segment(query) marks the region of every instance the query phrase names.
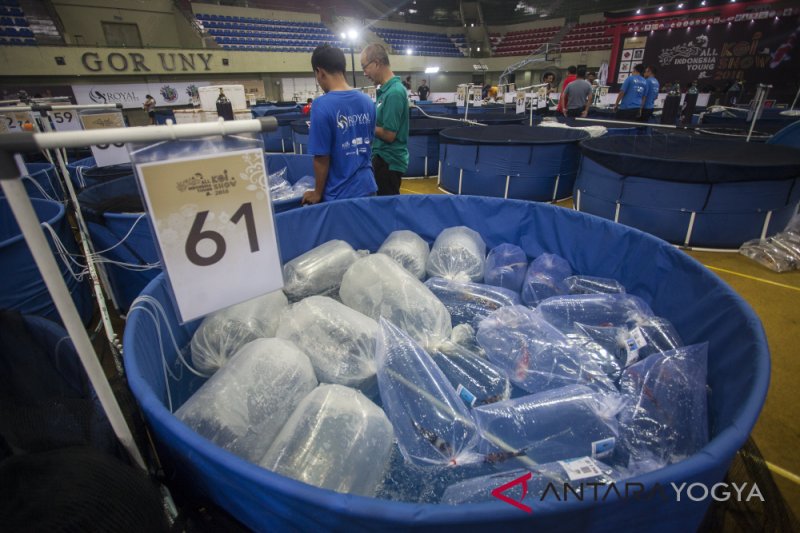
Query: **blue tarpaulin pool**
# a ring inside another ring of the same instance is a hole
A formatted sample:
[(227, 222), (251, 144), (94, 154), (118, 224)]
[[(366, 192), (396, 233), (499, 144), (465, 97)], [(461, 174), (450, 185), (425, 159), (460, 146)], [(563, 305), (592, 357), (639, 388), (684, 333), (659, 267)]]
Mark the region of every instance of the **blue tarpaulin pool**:
[(518, 125), (507, 126), (459, 127), (443, 130), (440, 135), (440, 186), (452, 194), (477, 195), (540, 201), (552, 201), (568, 197), (572, 191), (580, 157), (578, 142), (589, 137), (588, 133), (575, 129), (533, 127)]
[(291, 123), (292, 135), (292, 141), (295, 154), (308, 154), (307, 144), (308, 146), (309, 124), (309, 118), (301, 120), (297, 120)]
[(78, 201), (85, 219), (95, 251), (107, 259), (129, 265), (123, 266), (108, 263), (104, 264), (113, 293), (115, 301), (123, 313), (127, 311), (132, 302), (150, 281), (160, 272), (158, 252), (148, 219), (144, 212), (144, 208), (135, 177), (131, 175), (94, 185), (84, 190), (78, 196)]
[[(769, 382), (770, 366), (768, 347), (761, 323), (750, 307), (728, 286), (699, 263), (659, 239), (609, 221), (544, 204), (488, 198), (416, 195), (336, 201), (280, 214), (276, 218), (282, 261), (288, 261), (330, 239), (343, 239), (357, 249), (376, 250), (392, 231), (403, 229), (415, 231), (430, 243), (444, 228), (465, 224), (481, 234), (489, 249), (505, 242), (518, 245), (532, 258), (546, 251), (564, 256), (576, 272), (617, 279), (652, 306), (654, 313), (671, 321), (687, 344), (709, 341), (708, 369), (710, 442), (699, 453), (671, 466), (631, 479), (646, 492), (673, 482), (713, 484), (722, 480), (733, 457), (746, 440), (763, 406)], [(538, 502), (531, 514), (500, 501), (455, 506), (403, 503), (343, 494), (320, 489), (258, 467), (218, 447), (188, 428), (169, 412), (161, 347), (171, 367), (177, 357), (162, 322), (161, 337), (148, 313), (134, 312), (128, 317), (123, 342), (128, 380), (153, 432), (168, 474), (224, 507), (246, 526), (258, 531), (296, 530), (375, 531), (416, 529), (437, 532), (449, 530), (483, 532), (492, 528), (505, 531), (695, 531), (711, 502), (659, 497), (634, 499), (612, 493), (606, 498), (563, 501), (549, 498)], [(186, 346), (199, 322), (180, 326), (163, 277), (156, 278), (144, 291), (165, 305), (168, 325), (180, 347)], [(201, 383), (184, 370), (182, 379), (170, 382), (173, 404), (178, 407)]]
[(264, 144), (265, 151), (270, 152), (293, 152), (292, 130), (291, 123), (304, 118), (308, 118), (308, 116), (298, 112), (288, 112), (274, 115), (277, 121), (277, 129), (272, 131), (261, 134)]
[(583, 159), (575, 187), (575, 205), (578, 210), (611, 219), (655, 235), (672, 243), (698, 247), (721, 248), (737, 248), (745, 241), (782, 231), (797, 208), (800, 197), (800, 150), (781, 146), (747, 143), (681, 135), (656, 135), (652, 136), (624, 136), (592, 139), (582, 144)]
[[(16, 309), (25, 314), (41, 316), (59, 322), (60, 316), (13, 215), (6, 197), (0, 197), (0, 308)], [(67, 263), (77, 272), (80, 268), (59, 254), (49, 231), (44, 231), (54, 254), (60, 271), (80, 315), (86, 325), (93, 315), (93, 303), (88, 282), (75, 280)], [(58, 202), (32, 198), (33, 207), (40, 222), (50, 226), (69, 254), (78, 254), (78, 248), (69, 225), (65, 217), (64, 207)]]
[(21, 177), (28, 193), (29, 197), (51, 200), (59, 200), (63, 198), (62, 186), (59, 182), (57, 173), (53, 164), (41, 162), (35, 162), (31, 163), (26, 163), (26, 168), (29, 175)]

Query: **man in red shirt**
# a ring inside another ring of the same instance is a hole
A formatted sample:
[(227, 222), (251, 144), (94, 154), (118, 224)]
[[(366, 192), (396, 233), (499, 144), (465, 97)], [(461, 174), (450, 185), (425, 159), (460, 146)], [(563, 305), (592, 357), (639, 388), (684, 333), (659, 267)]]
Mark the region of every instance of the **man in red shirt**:
[(576, 74), (577, 70), (576, 66), (569, 66), (567, 70), (568, 74), (563, 83), (561, 88), (559, 102), (557, 107), (557, 111), (559, 114), (563, 113), (563, 97), (566, 87), (577, 78)]
[(312, 102), (312, 98), (308, 98), (307, 101), (306, 105), (302, 107), (301, 113), (304, 115), (309, 115), (311, 110)]

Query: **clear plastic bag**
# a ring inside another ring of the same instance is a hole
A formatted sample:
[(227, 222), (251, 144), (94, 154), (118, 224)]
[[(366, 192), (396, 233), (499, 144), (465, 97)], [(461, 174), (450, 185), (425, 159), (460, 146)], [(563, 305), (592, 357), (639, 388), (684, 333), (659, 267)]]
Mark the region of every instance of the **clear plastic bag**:
[(293, 192), (297, 195), (302, 196), (305, 192), (314, 190), (316, 186), (316, 181), (314, 176), (304, 176), (298, 180), (292, 187)]
[(325, 295), (333, 293), (337, 290), (347, 269), (361, 257), (347, 242), (340, 240), (332, 240), (324, 243), (286, 263), (283, 268), (285, 284), (284, 291), (292, 301), (297, 301), (303, 298), (314, 295)]
[(542, 254), (531, 262), (526, 273), (522, 289), (522, 302), (526, 305), (533, 307), (537, 306), (541, 301), (554, 296), (566, 294), (568, 290), (564, 280), (572, 274), (572, 269), (566, 260), (555, 254)]
[(510, 306), (501, 308), (480, 323), (477, 336), (478, 342), (485, 351), (488, 359), (502, 369), (516, 386), (528, 392), (535, 393), (574, 384), (583, 384), (599, 391), (616, 392), (616, 388), (602, 367), (593, 359), (592, 355), (569, 343), (567, 338), (540, 317), (536, 311), (522, 306)]
[(399, 230), (391, 233), (383, 242), (377, 253), (386, 254), (420, 280), (424, 280), (426, 276), (426, 266), (429, 253), (429, 246), (427, 242), (414, 232), (406, 230)]
[(550, 298), (540, 303), (536, 308), (542, 317), (560, 331), (564, 333), (576, 333), (576, 323), (593, 326), (623, 326), (630, 329), (653, 315), (652, 309), (641, 299), (629, 294), (593, 294), (589, 295), (567, 295)]
[[(593, 486), (609, 484), (623, 479), (623, 473), (610, 466), (589, 456), (541, 464), (529, 469), (518, 469), (491, 474), (465, 480), (449, 486), (445, 491), (441, 500), (442, 504), (456, 505), (470, 503), (477, 503), (496, 500), (491, 491), (531, 473), (531, 477), (526, 480), (527, 491), (524, 495), (521, 483), (503, 492), (509, 498), (532, 507), (543, 498), (548, 491), (552, 491), (551, 484), (560, 495), (566, 484), (580, 496), (585, 491), (590, 494)], [(597, 493), (605, 495), (605, 490)]]
[(222, 368), (207, 381), (176, 411), (175, 416), (195, 431), (209, 440), (249, 461), (257, 463), (265, 453), (285, 422), (302, 399), (317, 386), (317, 380), (309, 358), (291, 342), (281, 339), (257, 339), (246, 345)]
[(626, 294), (626, 289), (622, 284), (616, 280), (612, 279), (592, 276), (577, 275), (565, 278), (564, 282), (569, 294)]
[(460, 324), (453, 327), (450, 341), (465, 348), (471, 352), (483, 358), (487, 358), (485, 352), (477, 341), (475, 328), (468, 324)]
[(428, 464), (421, 466), (406, 461), (396, 443), (393, 448), (389, 467), (376, 497), (388, 500), (415, 503), (439, 503), (443, 494), (448, 486), (475, 477), (487, 475), (496, 471), (492, 465), (483, 461), (474, 463), (453, 465), (432, 465)]
[(503, 371), (490, 362), (456, 343), (446, 342), (430, 352), (432, 359), (445, 375), (459, 396), (467, 406), (472, 407), (504, 400), (510, 397), (510, 386), (508, 378)]
[(270, 195), (273, 201), (277, 201), (291, 195), (292, 186), (286, 179), (287, 168), (285, 167), (280, 170), (270, 174), (268, 174), (268, 183), (270, 191)]
[(427, 280), (425, 284), (431, 291), (445, 306), (450, 314), (453, 325), (468, 324), (477, 329), (480, 321), (499, 308), (510, 305), (516, 305), (520, 303), (518, 294), (505, 288), (477, 283), (450, 280), (438, 277), (434, 277)]
[(344, 275), (340, 292), (341, 299), (344, 304), (376, 320), (382, 316), (403, 330), (419, 343), (426, 347), (434, 347), (444, 341), (449, 339), (452, 331), (450, 315), (445, 307), (422, 282), (386, 255), (382, 254), (374, 254), (358, 260)]
[(698, 453), (708, 442), (707, 361), (708, 342), (653, 355), (625, 369), (619, 386), (627, 402), (619, 416), (620, 432), (624, 446), (630, 456), (631, 462), (652, 461), (662, 465), (671, 464)]
[(293, 305), (282, 313), (276, 336), (292, 341), (309, 356), (318, 379), (322, 383), (339, 384), (367, 391), (371, 391), (375, 381), (375, 369), (374, 356), (378, 325), (374, 320), (328, 297), (318, 296), (311, 296)]
[(204, 318), (193, 336), (190, 344), (192, 363), (197, 370), (208, 375), (212, 374), (225, 364), (242, 346), (258, 338), (274, 337), (278, 325), (280, 313), (288, 304), (286, 296), (279, 290), (218, 311)]
[(360, 392), (340, 385), (321, 385), (303, 399), (286, 422), (283, 428), (259, 463), (263, 467), (278, 473), (315, 486), (340, 492), (368, 496), (374, 496), (387, 468), (393, 442), (392, 426), (383, 411)]
[(776, 272), (785, 272), (793, 270), (798, 267), (798, 262), (793, 255), (783, 247), (767, 240), (760, 240), (756, 239), (743, 243), (739, 250), (739, 253)]
[(585, 456), (600, 459), (612, 456), (619, 434), (616, 417), (621, 405), (618, 395), (599, 394), (582, 385), (571, 385), (565, 387), (478, 407), (472, 410), (474, 418), (480, 429), (481, 441), (477, 450), (498, 466), (513, 468), (538, 463), (543, 463)]
[(522, 290), (522, 288), (528, 266), (528, 261), (525, 252), (518, 246), (507, 243), (503, 243), (490, 250), (487, 257), (485, 267), (485, 284), (502, 287), (518, 293)]
[(481, 236), (475, 231), (464, 226), (459, 226), (444, 229), (437, 237), (429, 254), (426, 268), (429, 277), (441, 277), (454, 280), (479, 282), (483, 280), (486, 254), (486, 246)]
[(472, 462), (478, 458), (471, 453), (479, 438), (477, 429), (468, 409), (447, 378), (431, 358), (412, 338), (385, 319), (381, 318), (376, 357), (378, 382), (383, 407), (393, 426), (401, 452), (407, 461), (420, 465), (455, 465)]

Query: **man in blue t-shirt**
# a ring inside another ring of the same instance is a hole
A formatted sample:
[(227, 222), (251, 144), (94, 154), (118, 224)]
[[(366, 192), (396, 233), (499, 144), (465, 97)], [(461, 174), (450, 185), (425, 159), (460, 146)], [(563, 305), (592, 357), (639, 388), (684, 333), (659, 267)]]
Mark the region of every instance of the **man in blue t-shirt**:
[(617, 108), (615, 118), (623, 120), (635, 120), (640, 118), (643, 105), (647, 89), (647, 84), (645, 80), (641, 75), (644, 70), (644, 66), (640, 64), (633, 66), (631, 75), (626, 78), (617, 96), (615, 104)]
[(655, 77), (657, 70), (655, 66), (650, 65), (645, 68), (644, 75), (647, 85), (647, 89), (641, 117), (642, 122), (648, 122), (653, 113), (654, 109), (655, 101), (659, 93), (660, 85), (658, 81)]
[(351, 88), (346, 81), (346, 59), (341, 49), (322, 44), (313, 51), (311, 61), (317, 82), (326, 94), (314, 100), (309, 130), (308, 153), (314, 156), (315, 190), (306, 192), (303, 197), (302, 204), (312, 204), (337, 199), (372, 196), (377, 190), (371, 163), (371, 151), (372, 139), (375, 128), (375, 107), (370, 98), (361, 92)]

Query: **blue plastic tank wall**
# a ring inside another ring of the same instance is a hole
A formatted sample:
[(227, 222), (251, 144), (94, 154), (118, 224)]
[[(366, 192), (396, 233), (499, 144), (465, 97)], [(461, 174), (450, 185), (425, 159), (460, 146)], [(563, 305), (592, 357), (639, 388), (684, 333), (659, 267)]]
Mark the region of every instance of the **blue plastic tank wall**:
[(173, 110), (171, 109), (157, 109), (155, 112), (155, 121), (157, 125), (165, 125), (167, 120), (171, 120), (174, 125), (176, 121)]
[[(121, 198), (141, 198), (135, 176), (131, 175), (94, 185), (82, 191), (77, 197), (83, 213), (95, 251), (102, 252), (102, 256), (112, 261), (145, 267), (149, 265), (158, 265), (160, 260), (148, 217), (144, 212), (143, 206), (139, 206), (140, 212), (129, 212), (131, 206), (126, 206), (125, 212), (101, 211), (94, 206), (110, 204)], [(161, 268), (137, 269), (127, 268), (106, 262), (105, 267), (114, 297), (116, 303), (124, 314), (133, 301), (153, 278), (161, 272)]]
[[(313, 156), (296, 154), (266, 154), (267, 170), (270, 174), (277, 172), (284, 168), (288, 169), (284, 178), (293, 185), (299, 180), (306, 176), (314, 176), (313, 161)], [(282, 200), (273, 203), (273, 212), (278, 213), (299, 207), (301, 206), (301, 200)]]
[(291, 122), (292, 136), (292, 141), (295, 154), (308, 154), (308, 147), (307, 149), (308, 142), (309, 128), (308, 119)]
[(288, 103), (285, 105), (276, 105), (274, 104), (258, 105), (250, 107), (251, 114), (255, 118), (278, 115), (285, 113), (292, 113), (300, 110), (300, 106), (294, 103)]
[(74, 187), (77, 193), (85, 188), (107, 181), (134, 174), (131, 163), (113, 165), (102, 167), (97, 167), (95, 159), (92, 157), (83, 159), (67, 164), (68, 171)]
[(792, 147), (800, 149), (800, 119), (782, 129), (766, 142), (769, 144), (773, 144)]
[(261, 134), (266, 152), (294, 152), (291, 122), (309, 117), (298, 112), (283, 113), (276, 114), (275, 117), (278, 123), (277, 129), (269, 132), (265, 132)]
[[(600, 164), (584, 153), (579, 173), (575, 182), (574, 205), (577, 210), (606, 218), (644, 231), (672, 243), (686, 246), (725, 249), (736, 249), (745, 241), (771, 235), (783, 230), (797, 209), (800, 201), (800, 175), (793, 179), (699, 183), (672, 181), (619, 173)], [(770, 175), (767, 168), (763, 174)]]
[[(0, 308), (16, 309), (24, 314), (42, 316), (60, 323), (60, 316), (13, 215), (6, 197), (0, 197)], [(40, 222), (49, 224), (70, 254), (78, 255), (78, 248), (66, 218), (64, 208), (60, 203), (33, 198), (31, 202)], [(81, 317), (86, 325), (91, 320), (93, 312), (93, 303), (88, 282), (76, 280), (57, 251), (50, 233), (45, 230), (51, 251), (55, 256), (58, 267)], [(76, 265), (70, 264), (73, 268), (77, 269)]]
[[(413, 230), (430, 243), (446, 227), (466, 225), (480, 233), (490, 248), (506, 242), (518, 245), (532, 258), (546, 252), (562, 255), (577, 272), (617, 279), (651, 306), (657, 315), (670, 319), (687, 344), (709, 341), (708, 373), (710, 441), (699, 453), (671, 466), (628, 480), (649, 495), (657, 487), (668, 488), (670, 482), (704, 483), (709, 487), (723, 479), (733, 457), (749, 436), (763, 405), (769, 382), (770, 364), (768, 347), (761, 323), (748, 304), (715, 275), (689, 257), (659, 239), (606, 220), (544, 204), (490, 198), (410, 195), (329, 202), (280, 214), (275, 218), (282, 260), (287, 261), (331, 239), (343, 239), (357, 249), (376, 250), (390, 232), (402, 229)], [(484, 532), (498, 527), (505, 531), (637, 531), (660, 532), (697, 530), (711, 502), (659, 497), (626, 500), (610, 491), (608, 498), (562, 501), (550, 498), (537, 502), (533, 513), (525, 513), (499, 500), (480, 504), (448, 505), (400, 503), (331, 492), (290, 479), (258, 467), (218, 447), (185, 426), (169, 412), (161, 348), (170, 367), (177, 357), (165, 328), (171, 328), (180, 347), (187, 346), (200, 321), (179, 325), (163, 277), (158, 277), (144, 291), (164, 305), (167, 315), (160, 338), (155, 325), (146, 312), (129, 315), (123, 342), (128, 381), (153, 432), (168, 473), (222, 506), (248, 527), (258, 531), (299, 530), (385, 531), (390, 530), (467, 531)], [(169, 381), (174, 408), (180, 406), (203, 381), (184, 371), (180, 381)]]
[(63, 198), (62, 186), (59, 182), (59, 178), (54, 165), (49, 163), (34, 162), (25, 164), (28, 174), (22, 178), (26, 190), (30, 198), (38, 198), (57, 201)]
[[(580, 159), (580, 151), (578, 145), (579, 138), (588, 138), (588, 134), (581, 132), (582, 137), (563, 142), (540, 144), (516, 144), (513, 138), (504, 144), (451, 144), (444, 136), (449, 130), (444, 130), (440, 138), (440, 165), (439, 186), (452, 194), (475, 195), (546, 202), (567, 198), (571, 195)], [(555, 135), (564, 130), (556, 128), (537, 128), (533, 130), (544, 130)], [(510, 126), (488, 126), (487, 128), (507, 128)]]

